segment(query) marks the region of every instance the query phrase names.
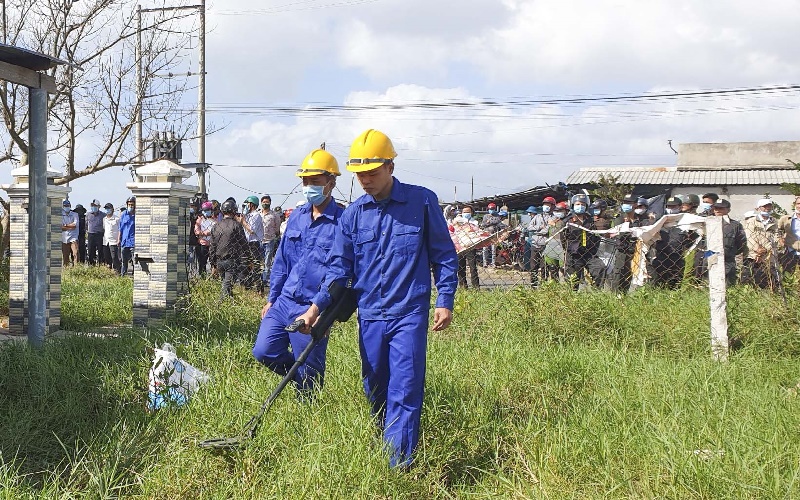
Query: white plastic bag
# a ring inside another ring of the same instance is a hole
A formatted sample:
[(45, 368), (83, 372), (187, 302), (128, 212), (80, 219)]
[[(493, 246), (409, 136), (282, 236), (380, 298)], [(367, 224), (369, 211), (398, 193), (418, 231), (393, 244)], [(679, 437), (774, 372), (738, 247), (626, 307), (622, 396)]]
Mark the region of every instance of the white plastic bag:
[(185, 405), (201, 384), (207, 382), (209, 378), (207, 374), (178, 357), (173, 346), (165, 342), (160, 349), (154, 349), (154, 357), (149, 373), (149, 409), (156, 410), (170, 404), (181, 406)]

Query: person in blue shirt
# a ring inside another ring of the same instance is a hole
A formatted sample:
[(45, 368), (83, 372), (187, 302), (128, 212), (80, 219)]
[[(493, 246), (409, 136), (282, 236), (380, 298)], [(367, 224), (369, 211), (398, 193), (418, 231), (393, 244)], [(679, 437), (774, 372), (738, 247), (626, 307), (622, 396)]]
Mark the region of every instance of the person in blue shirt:
[[(304, 195), (309, 202), (295, 209), (288, 222), (284, 236), (280, 241), (270, 276), (270, 284), (267, 302), (262, 311), (262, 320), (252, 353), (256, 359), (279, 375), (285, 375), (311, 340), (311, 336), (298, 332), (287, 333), (284, 328), (294, 321), (296, 317), (307, 310), (325, 275), (328, 254), (333, 244), (335, 231), (343, 211), (332, 198), (337, 176), (341, 175), (336, 159), (325, 150), (318, 149), (313, 151), (306, 157), (296, 175), (302, 178)], [(314, 389), (322, 389), (328, 340), (326, 336), (313, 350), (294, 378), (295, 387), (305, 396), (313, 396)]]
[(136, 197), (132, 196), (127, 199), (126, 206), (126, 210), (122, 212), (119, 218), (119, 239), (118, 244), (121, 251), (122, 258), (120, 275), (127, 276), (128, 266), (132, 260), (135, 243), (135, 215)]
[(347, 169), (357, 175), (359, 182), (366, 193), (345, 209), (337, 230), (325, 279), (308, 310), (297, 319), (305, 320), (306, 332), (331, 301), (328, 288), (332, 282), (343, 283), (350, 279), (358, 298), (359, 339), (364, 389), (377, 422), (383, 431), (383, 439), (389, 453), (391, 467), (410, 467), (419, 437), (426, 367), (426, 349), (431, 293), (431, 272), (438, 292), (436, 299), (432, 330), (439, 331), (447, 328), (452, 320), (452, 312), (457, 283), (457, 255), (435, 193), (426, 188), (402, 183), (393, 177), (395, 150), (389, 138), (380, 131), (370, 129), (360, 135), (352, 144)]

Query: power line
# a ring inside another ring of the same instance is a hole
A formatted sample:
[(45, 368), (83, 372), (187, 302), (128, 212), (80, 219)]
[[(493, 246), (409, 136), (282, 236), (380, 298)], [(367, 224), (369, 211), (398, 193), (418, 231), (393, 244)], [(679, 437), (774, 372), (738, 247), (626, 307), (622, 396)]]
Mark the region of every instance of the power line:
[[(481, 98), (472, 100), (416, 101), (401, 103), (376, 103), (359, 105), (347, 104), (320, 104), (310, 103), (303, 105), (261, 105), (253, 103), (223, 103), (210, 105), (207, 109), (222, 112), (246, 114), (284, 114), (295, 115), (340, 112), (385, 111), (412, 110), (427, 110), (491, 108), (518, 109), (536, 106), (579, 104), (577, 105), (621, 103), (625, 104), (653, 102), (657, 103), (735, 96), (764, 97), (774, 97), (778, 95), (790, 95), (800, 93), (800, 84), (774, 86), (692, 91), (607, 95), (593, 95), (573, 97), (506, 99)], [(564, 115), (549, 115), (558, 118)]]
[(262, 9), (236, 10), (223, 10), (215, 11), (214, 14), (225, 16), (235, 16), (265, 14), (275, 14), (289, 12), (326, 9), (327, 8), (353, 6), (378, 2), (380, 0), (345, 0), (343, 1), (321, 4), (317, 4), (312, 1), (304, 1), (291, 3)]

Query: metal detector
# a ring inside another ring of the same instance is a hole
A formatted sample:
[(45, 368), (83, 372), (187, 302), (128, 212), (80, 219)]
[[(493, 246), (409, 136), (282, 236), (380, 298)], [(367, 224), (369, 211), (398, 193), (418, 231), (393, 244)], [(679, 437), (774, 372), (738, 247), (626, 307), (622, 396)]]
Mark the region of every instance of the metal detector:
[[(198, 443), (199, 447), (210, 450), (230, 451), (238, 448), (254, 438), (263, 417), (280, 394), (293, 378), (313, 350), (327, 334), (334, 321), (345, 322), (350, 318), (357, 308), (357, 302), (355, 292), (352, 288), (333, 283), (328, 287), (332, 300), (331, 305), (322, 312), (310, 333), (312, 340), (302, 352), (280, 382), (261, 406), (258, 412), (250, 419), (236, 436), (207, 439)], [(286, 327), (286, 331), (293, 332), (300, 328), (305, 323), (297, 321)]]

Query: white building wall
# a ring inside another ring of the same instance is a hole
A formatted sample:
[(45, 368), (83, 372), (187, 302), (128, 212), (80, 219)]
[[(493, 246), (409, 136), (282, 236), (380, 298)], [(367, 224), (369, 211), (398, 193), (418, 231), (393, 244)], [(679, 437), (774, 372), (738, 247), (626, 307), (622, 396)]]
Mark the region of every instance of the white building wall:
[(674, 187), (671, 192), (672, 195), (695, 194), (702, 197), (704, 193), (714, 192), (731, 203), (731, 216), (735, 219), (741, 220), (745, 212), (753, 210), (757, 201), (768, 196), (789, 213), (792, 209), (794, 196), (775, 185), (755, 185), (753, 186), (729, 186), (724, 188), (720, 186), (715, 187), (701, 186)]

